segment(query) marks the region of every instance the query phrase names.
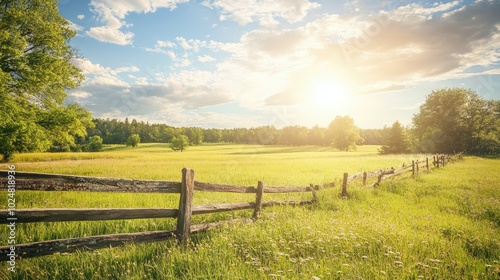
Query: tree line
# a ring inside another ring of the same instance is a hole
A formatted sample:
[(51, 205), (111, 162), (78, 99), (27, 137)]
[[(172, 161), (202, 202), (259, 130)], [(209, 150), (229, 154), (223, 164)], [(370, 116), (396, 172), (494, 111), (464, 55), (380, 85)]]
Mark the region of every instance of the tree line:
[[(296, 125), (281, 128), (277, 128), (271, 125), (251, 128), (237, 128), (225, 129), (190, 127), (175, 127), (164, 124), (149, 124), (148, 122), (125, 119), (126, 120), (112, 119), (101, 119), (97, 118), (93, 120), (94, 126), (87, 128), (87, 135), (92, 136), (96, 135), (102, 138), (104, 144), (125, 144), (130, 136), (136, 134), (140, 137), (140, 142), (145, 143), (170, 143), (174, 137), (182, 135), (187, 136), (190, 145), (199, 145), (203, 143), (226, 143), (299, 146), (308, 145), (328, 146), (332, 144), (335, 132), (335, 126), (323, 127), (315, 126), (311, 128)], [(347, 122), (343, 127), (350, 127), (354, 130), (356, 143), (381, 144), (381, 138), (382, 129), (359, 129), (354, 125), (354, 121), (348, 117), (338, 117), (338, 120), (346, 120)], [(89, 137), (83, 137), (79, 139), (78, 143), (82, 144), (89, 142)]]

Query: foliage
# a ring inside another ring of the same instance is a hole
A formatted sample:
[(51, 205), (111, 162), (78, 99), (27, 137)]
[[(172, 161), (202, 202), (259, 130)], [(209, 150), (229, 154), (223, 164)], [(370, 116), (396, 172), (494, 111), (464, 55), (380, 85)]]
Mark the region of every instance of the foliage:
[(391, 128), (386, 130), (385, 132), (383, 144), (379, 151), (382, 154), (398, 154), (407, 153), (411, 151), (411, 143), (409, 139), (408, 134), (398, 121), (396, 121)]
[(170, 148), (175, 151), (179, 151), (183, 152), (189, 145), (189, 138), (185, 135), (181, 135), (177, 136), (174, 136), (170, 145)]
[(92, 152), (96, 152), (102, 150), (103, 145), (103, 141), (101, 137), (96, 135), (93, 136), (89, 138), (88, 151)]
[(140, 142), (140, 136), (137, 134), (132, 134), (134, 135), (130, 135), (127, 139), (126, 146), (137, 147)]
[[(130, 123), (127, 118), (125, 122), (115, 119), (94, 119), (95, 128), (89, 128), (87, 132), (90, 135), (98, 135), (102, 137), (104, 144), (121, 144), (126, 142), (127, 137), (134, 133), (139, 134), (142, 143), (169, 143), (175, 135), (187, 135), (192, 145), (199, 145), (204, 142), (211, 143), (229, 143), (252, 144), (277, 145), (285, 145), (296, 146), (309, 145), (328, 146), (331, 142), (327, 136), (327, 128), (316, 126), (309, 128), (301, 126), (289, 126), (278, 129), (273, 126), (264, 126), (252, 128), (243, 128), (221, 129), (212, 128), (208, 129), (193, 127), (173, 127), (162, 124), (150, 124), (142, 121), (138, 122), (134, 120)], [(373, 140), (371, 144), (377, 144), (377, 140)]]
[[(327, 146), (331, 144), (331, 137), (328, 136), (328, 129), (323, 127), (316, 126), (309, 128), (302, 126), (288, 126), (278, 129), (273, 126), (264, 126), (252, 128), (243, 128), (221, 129), (211, 128), (207, 129), (194, 127), (173, 127), (163, 124), (151, 124), (142, 121), (140, 122), (134, 120), (130, 123), (126, 118), (124, 122), (116, 119), (94, 119), (95, 128), (88, 128), (87, 135), (98, 135), (102, 137), (104, 144), (123, 144), (130, 135), (134, 133), (139, 134), (142, 143), (170, 143), (175, 135), (179, 135), (183, 134), (189, 137), (191, 145), (199, 145), (204, 142), (209, 143), (231, 143), (248, 144), (281, 145), (299, 146), (308, 145)], [(374, 145), (381, 144), (380, 129), (360, 129), (361, 137), (366, 140), (365, 144)]]
[(364, 140), (363, 144), (366, 145), (380, 145), (383, 143), (382, 134), (384, 131), (384, 129), (359, 129), (360, 133), (360, 135)]
[(213, 129), (204, 129), (203, 132), (203, 137), (204, 141), (206, 141), (210, 143), (218, 143), (222, 142), (222, 131), (223, 130), (211, 128)]
[(75, 145), (75, 137), (85, 136), (85, 127), (89, 125), (90, 113), (77, 105), (63, 105), (67, 90), (76, 87), (83, 78), (79, 69), (70, 62), (75, 55), (68, 42), (76, 34), (69, 26), (69, 22), (60, 15), (57, 9), (58, 2), (53, 0), (14, 1), (6, 0), (0, 6), (0, 142), (0, 153), (5, 161), (9, 161), (15, 152), (20, 152), (46, 150), (52, 146), (58, 146), (65, 150)]
[(203, 130), (200, 128), (188, 128), (190, 129), (186, 129), (186, 136), (187, 136), (189, 140), (191, 145), (201, 145), (203, 141)]
[(428, 96), (424, 104), (421, 105), (419, 113), (414, 116), (413, 121), (415, 136), (418, 141), (417, 146), (420, 151), (436, 153), (451, 153), (461, 151), (473, 154), (496, 154), (500, 153), (500, 114), (499, 105), (500, 101), (487, 101), (482, 98), (471, 90), (459, 88), (435, 90)]
[(330, 124), (328, 128), (330, 136), (332, 140), (332, 145), (342, 151), (348, 151), (350, 148), (355, 149), (357, 143), (361, 143), (363, 140), (359, 134), (359, 130), (354, 124), (354, 120), (347, 116), (342, 117), (338, 115)]

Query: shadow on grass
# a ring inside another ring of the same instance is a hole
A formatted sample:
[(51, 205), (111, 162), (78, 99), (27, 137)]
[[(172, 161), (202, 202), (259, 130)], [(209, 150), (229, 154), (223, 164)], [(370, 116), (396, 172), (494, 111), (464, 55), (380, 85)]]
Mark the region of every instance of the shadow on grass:
[(102, 150), (100, 150), (104, 152), (113, 151), (119, 151), (124, 150), (128, 148), (130, 148), (123, 145), (119, 145), (121, 146), (115, 145), (104, 145)]

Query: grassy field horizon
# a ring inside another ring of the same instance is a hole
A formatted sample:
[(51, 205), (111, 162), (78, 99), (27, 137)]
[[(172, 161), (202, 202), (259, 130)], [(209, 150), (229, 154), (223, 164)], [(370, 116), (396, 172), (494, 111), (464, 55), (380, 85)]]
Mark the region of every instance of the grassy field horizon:
[[(16, 273), (5, 275), (7, 279), (498, 279), (500, 275), (500, 173), (500, 160), (466, 156), (464, 160), (410, 178), (385, 181), (377, 188), (356, 183), (348, 185), (349, 199), (340, 199), (340, 187), (318, 191), (318, 203), (310, 206), (265, 208), (260, 219), (252, 224), (230, 225), (193, 236), (188, 248), (181, 248), (173, 241), (129, 245), (93, 251), (16, 260)], [(341, 152), (325, 147), (297, 147), (242, 145), (206, 145), (191, 147), (185, 152), (173, 152), (165, 145), (147, 144), (137, 148), (109, 147), (101, 153), (18, 154), (14, 160), (16, 170), (94, 176), (146, 179), (179, 180), (182, 167), (194, 168), (196, 181), (255, 186), (260, 179), (268, 186), (319, 184), (339, 180), (343, 172), (353, 173), (400, 166), (427, 155), (377, 155), (377, 146), (362, 146), (352, 152)], [(49, 208), (178, 207), (178, 194), (147, 194), (17, 191), (16, 196), (17, 208)], [(112, 221), (18, 224), (16, 242), (21, 243), (104, 234), (174, 229), (175, 219), (141, 219)], [(195, 192), (194, 204), (224, 203), (254, 201), (254, 195)], [(193, 224), (251, 216), (251, 211), (243, 211), (194, 216)], [(277, 199), (310, 199), (310, 194), (282, 194)], [(6, 206), (6, 191), (1, 191), (0, 203)], [(1, 263), (0, 268), (3, 274), (7, 269), (7, 263)], [(0, 234), (5, 237), (8, 229), (1, 228)], [(276, 198), (266, 193), (264, 201)]]
[[(55, 153), (30, 153), (16, 154), (13, 161), (8, 164), (0, 164), (0, 168), (5, 170), (10, 163), (16, 165), (16, 170), (38, 172), (138, 179), (179, 180), (181, 168), (188, 167), (195, 170), (197, 180), (218, 183), (241, 184), (256, 184), (259, 179), (271, 185), (297, 185), (322, 184), (341, 177), (344, 172), (353, 173), (395, 167), (410, 163), (412, 159), (421, 159), (425, 155), (392, 155), (384, 156), (378, 155), (378, 145), (359, 146), (356, 150), (347, 152), (324, 146), (301, 146), (222, 144), (205, 144), (198, 146), (191, 146), (184, 152), (174, 152), (165, 144), (154, 144), (142, 144), (137, 148), (126, 147), (122, 145), (107, 145), (102, 152), (92, 153), (88, 152), (76, 153), (69, 152)], [(294, 170), (296, 174), (290, 174)]]

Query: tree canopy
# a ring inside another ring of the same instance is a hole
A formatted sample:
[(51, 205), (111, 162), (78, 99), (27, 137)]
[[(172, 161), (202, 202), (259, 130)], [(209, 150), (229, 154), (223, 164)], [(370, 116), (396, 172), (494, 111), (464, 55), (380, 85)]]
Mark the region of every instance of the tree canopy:
[(342, 151), (348, 151), (350, 148), (355, 149), (356, 145), (363, 142), (363, 138), (360, 136), (358, 128), (354, 125), (354, 121), (351, 117), (347, 116), (337, 116), (330, 124), (328, 128), (329, 129), (330, 137), (332, 140), (332, 145)]
[[(271, 145), (288, 145), (292, 146), (309, 145), (327, 146), (331, 144), (332, 140), (328, 128), (316, 126), (309, 128), (302, 126), (288, 126), (281, 128), (277, 128), (271, 125), (249, 128), (235, 128), (227, 129), (187, 127), (174, 127), (163, 124), (151, 124), (143, 121), (110, 119), (99, 119), (97, 118), (93, 120), (95, 127), (86, 129), (89, 136), (96, 135), (101, 136), (104, 144), (125, 144), (128, 137), (133, 134), (139, 134), (142, 143), (170, 143), (172, 139), (175, 135), (187, 135), (190, 143), (196, 144), (209, 143), (217, 143), (221, 142), (228, 143), (254, 144)], [(364, 144), (377, 145), (382, 144), (381, 135), (382, 129), (360, 129), (360, 134), (365, 141)], [(199, 137), (191, 139), (194, 135)]]
[(411, 151), (410, 146), (411, 148), (411, 143), (409, 139), (408, 135), (405, 130), (397, 120), (390, 128), (384, 130), (383, 146), (378, 150), (382, 154), (397, 154), (408, 153)]
[(4, 161), (8, 161), (14, 152), (20, 152), (46, 150), (52, 145), (59, 145), (67, 147), (75, 145), (75, 137), (81, 137), (86, 135), (86, 126), (93, 126), (91, 114), (83, 108), (75, 104), (65, 105), (64, 101), (67, 95), (66, 91), (76, 87), (83, 79), (80, 69), (73, 65), (70, 60), (76, 55), (68, 43), (75, 33), (69, 26), (69, 22), (59, 14), (57, 6), (58, 2), (54, 0), (38, 0), (26, 1), (4, 0), (0, 6), (0, 150)]
[(126, 145), (129, 146), (133, 147), (137, 147), (140, 142), (140, 136), (137, 134), (132, 134), (134, 135), (130, 135), (127, 139)]
[(103, 145), (103, 141), (101, 137), (96, 135), (93, 136), (89, 138), (88, 151), (92, 152), (96, 152), (101, 150)]
[(170, 147), (171, 149), (175, 151), (179, 151), (183, 152), (187, 147), (189, 144), (189, 138), (185, 135), (181, 135), (177, 136), (174, 136), (171, 142)]
[(460, 88), (447, 88), (435, 91), (428, 95), (426, 101), (421, 105), (420, 110), (413, 118), (414, 132), (417, 142), (417, 146), (418, 150), (423, 152), (442, 153), (464, 152), (474, 154), (500, 154), (500, 101), (488, 101), (483, 99), (476, 93), (471, 90)]

